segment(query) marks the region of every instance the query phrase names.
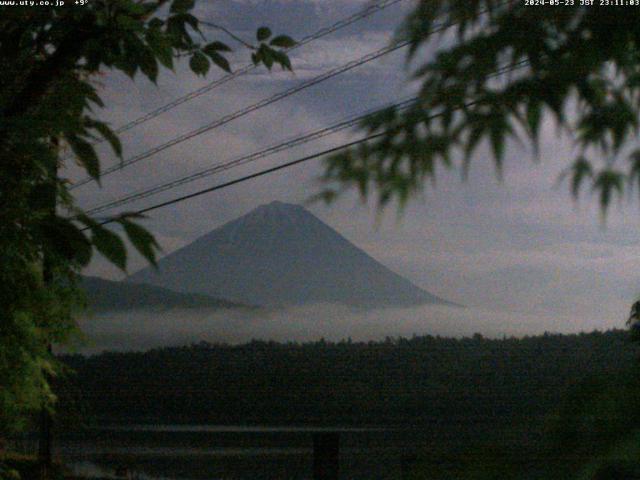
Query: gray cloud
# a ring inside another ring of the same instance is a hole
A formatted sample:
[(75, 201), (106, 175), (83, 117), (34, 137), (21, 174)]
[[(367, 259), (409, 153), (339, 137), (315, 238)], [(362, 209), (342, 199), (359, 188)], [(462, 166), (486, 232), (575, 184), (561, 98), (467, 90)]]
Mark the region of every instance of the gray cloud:
[[(557, 188), (556, 178), (572, 157), (572, 141), (560, 135), (550, 119), (544, 125), (538, 164), (531, 150), (514, 144), (508, 148), (503, 183), (497, 181), (487, 145), (481, 147), (473, 163), (469, 180), (463, 184), (458, 173), (440, 170), (437, 185), (411, 201), (400, 218), (391, 207), (380, 215), (372, 201), (362, 203), (351, 193), (330, 208), (316, 203), (310, 207), (313, 212), (379, 260), (434, 293), (468, 305), (481, 314), (438, 311), (424, 327), (450, 326), (450, 332), (525, 333), (547, 328), (560, 331), (620, 326), (632, 298), (639, 293), (635, 203), (613, 209), (603, 230), (595, 200), (586, 198), (576, 206), (564, 186)], [(177, 177), (337, 121), (343, 117), (405, 96), (413, 87), (407, 82), (402, 53), (360, 70), (355, 70), (167, 151), (104, 180), (104, 188), (85, 187), (76, 191), (81, 205), (89, 206)], [(267, 96), (330, 67), (355, 58), (384, 44), (406, 13), (406, 6), (382, 12), (338, 35), (301, 49), (293, 56), (297, 74), (259, 72), (225, 85), (123, 135), (128, 157)], [(275, 200), (303, 202), (319, 188), (316, 180), (322, 171), (320, 161), (297, 167), (153, 213), (147, 223), (168, 252), (263, 203)], [(362, 7), (364, 3), (350, 0), (325, 2), (230, 1), (204, 3), (202, 13), (222, 16), (227, 25), (249, 33), (261, 22), (300, 37)], [(109, 107), (104, 116), (117, 126), (211, 81), (221, 73), (214, 71), (208, 79), (195, 78), (182, 63), (175, 74), (162, 74), (158, 86), (107, 73), (102, 91)], [(127, 207), (138, 208), (338, 144), (355, 136), (344, 132), (258, 163), (206, 179)], [(338, 335), (361, 332), (364, 324), (383, 335), (383, 324), (394, 335), (393, 325), (405, 325), (407, 333), (427, 316), (425, 312), (396, 312), (400, 323), (377, 321), (370, 315), (363, 322), (343, 312), (333, 324)], [(99, 259), (87, 272), (115, 278), (119, 274)], [(234, 58), (241, 64), (248, 60), (248, 53), (239, 51)], [(133, 257), (132, 269), (142, 266), (141, 259)], [(264, 326), (247, 323), (259, 333)], [(296, 325), (286, 331), (297, 335)]]

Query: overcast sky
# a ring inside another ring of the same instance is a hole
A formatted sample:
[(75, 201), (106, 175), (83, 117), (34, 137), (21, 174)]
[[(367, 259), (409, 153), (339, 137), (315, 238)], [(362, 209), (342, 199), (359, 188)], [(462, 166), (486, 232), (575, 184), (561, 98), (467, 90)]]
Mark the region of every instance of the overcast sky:
[[(401, 217), (393, 206), (379, 214), (372, 202), (365, 204), (352, 194), (329, 207), (312, 203), (308, 209), (381, 262), (436, 295), (484, 311), (495, 312), (496, 318), (517, 323), (519, 332), (541, 330), (535, 318), (544, 318), (544, 329), (571, 331), (622, 327), (631, 302), (640, 292), (640, 271), (637, 199), (614, 207), (603, 229), (595, 199), (587, 196), (576, 206), (565, 185), (556, 187), (557, 176), (572, 158), (571, 139), (558, 137), (553, 121), (545, 122), (539, 164), (528, 148), (512, 144), (508, 152), (503, 183), (498, 182), (486, 150), (475, 158), (468, 182), (461, 182), (459, 173), (440, 171), (435, 189), (429, 185), (424, 194), (410, 202)], [(104, 178), (102, 190), (93, 183), (74, 191), (82, 207), (87, 207), (247, 154), (288, 138), (320, 128), (358, 113), (410, 95), (403, 50), (306, 90)], [(257, 69), (124, 134), (125, 159), (323, 72), (388, 44), (410, 5), (407, 0), (350, 27), (301, 48), (292, 56), (295, 74)], [(321, 188), (317, 181), (323, 163), (314, 161), (151, 213), (148, 224), (168, 253), (214, 228), (272, 200), (303, 203)], [(251, 41), (256, 27), (267, 23), (273, 30), (301, 38), (364, 7), (366, 2), (355, 0), (244, 0), (201, 0), (197, 15), (222, 24)], [(213, 69), (206, 79), (195, 77), (181, 64), (175, 74), (162, 74), (157, 87), (140, 78), (133, 84), (127, 77), (107, 72), (101, 80), (101, 92), (108, 106), (103, 114), (115, 127), (204, 85), (223, 74)], [(336, 145), (359, 134), (354, 132), (338, 134), (123, 207), (130, 211)], [(242, 67), (251, 54), (216, 31), (208, 31), (210, 38), (224, 40), (235, 47), (234, 68)], [(118, 273), (99, 260), (86, 273), (118, 279)], [(104, 150), (105, 165), (116, 161)], [(134, 260), (132, 270), (142, 264)]]

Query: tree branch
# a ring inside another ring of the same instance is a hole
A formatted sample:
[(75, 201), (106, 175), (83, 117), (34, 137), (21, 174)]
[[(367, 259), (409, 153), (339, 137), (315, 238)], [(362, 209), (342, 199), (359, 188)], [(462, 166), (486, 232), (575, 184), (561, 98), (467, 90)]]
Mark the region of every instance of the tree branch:
[(255, 46), (247, 42), (241, 38), (225, 27), (211, 22), (200, 20), (200, 24), (207, 26), (211, 28), (217, 29), (225, 33), (237, 42), (250, 49), (255, 51), (256, 47)]

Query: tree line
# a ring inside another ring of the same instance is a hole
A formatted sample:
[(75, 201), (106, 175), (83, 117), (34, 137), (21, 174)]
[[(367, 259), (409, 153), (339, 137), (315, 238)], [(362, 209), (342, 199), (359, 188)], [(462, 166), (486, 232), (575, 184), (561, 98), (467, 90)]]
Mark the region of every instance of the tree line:
[(337, 424), (470, 423), (509, 424), (536, 420), (554, 408), (569, 388), (587, 378), (612, 375), (633, 364), (636, 347), (623, 330), (568, 335), (547, 334), (522, 338), (489, 339), (478, 335), (461, 339), (424, 336), (409, 338), (388, 338), (382, 342), (324, 341), (298, 344), (255, 341), (242, 345), (200, 343), (182, 347), (159, 348), (144, 352), (104, 353), (92, 356), (70, 355), (61, 358), (75, 373), (61, 381), (57, 388), (63, 418), (80, 409), (88, 422), (214, 423)]

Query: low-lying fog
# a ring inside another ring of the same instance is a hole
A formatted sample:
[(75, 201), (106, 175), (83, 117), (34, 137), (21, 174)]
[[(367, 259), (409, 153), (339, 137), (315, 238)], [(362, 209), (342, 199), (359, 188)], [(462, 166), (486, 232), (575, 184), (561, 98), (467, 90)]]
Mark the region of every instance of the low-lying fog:
[[(487, 337), (518, 336), (548, 332), (573, 332), (603, 329), (603, 319), (598, 315), (591, 318), (578, 311), (571, 317), (563, 317), (555, 313), (541, 314), (511, 312), (429, 305), (420, 307), (361, 310), (339, 305), (322, 304), (310, 306), (256, 311), (191, 309), (183, 310), (144, 310), (129, 312), (96, 314), (79, 322), (87, 340), (78, 348), (80, 352), (91, 353), (107, 350), (139, 350), (162, 346), (175, 346), (205, 341), (212, 342), (243, 343), (255, 339), (282, 341), (305, 341), (321, 339), (336, 340), (351, 338), (355, 341), (383, 339), (387, 336), (439, 335), (444, 336), (468, 336), (478, 332)], [(604, 327), (624, 327), (624, 312), (618, 312)]]

